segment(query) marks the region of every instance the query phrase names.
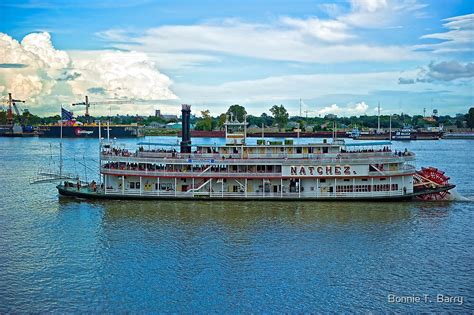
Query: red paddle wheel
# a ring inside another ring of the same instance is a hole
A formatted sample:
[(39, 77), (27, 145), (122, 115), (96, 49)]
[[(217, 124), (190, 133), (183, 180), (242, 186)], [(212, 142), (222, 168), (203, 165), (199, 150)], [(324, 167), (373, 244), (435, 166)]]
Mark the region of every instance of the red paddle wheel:
[[(440, 187), (444, 187), (449, 185), (449, 177), (445, 176), (445, 172), (441, 171), (433, 167), (423, 168), (417, 172), (414, 176), (414, 190), (425, 190), (435, 189)], [(430, 201), (433, 200), (446, 200), (450, 194), (448, 190), (432, 192), (417, 196), (417, 199)]]

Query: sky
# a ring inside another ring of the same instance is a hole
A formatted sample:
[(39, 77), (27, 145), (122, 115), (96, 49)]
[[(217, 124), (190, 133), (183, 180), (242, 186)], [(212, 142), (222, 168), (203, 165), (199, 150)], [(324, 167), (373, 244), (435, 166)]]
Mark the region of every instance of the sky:
[(344, 116), (375, 114), (379, 103), (383, 114), (407, 113), (416, 114), (430, 113), (436, 108), (441, 116), (466, 113), (474, 104), (474, 1), (448, 0), (425, 1), (419, 0), (392, 0), (284, 1), (280, 0), (200, 1), (103, 0), (99, 1), (35, 0), (1, 0), (0, 8), (0, 98), (11, 92), (15, 98), (27, 101), (22, 106), (39, 115), (57, 114), (62, 105), (80, 115), (85, 109), (69, 105), (89, 97), (90, 101), (130, 100), (129, 104), (99, 104), (91, 108), (91, 114), (129, 114), (152, 115), (157, 108), (166, 113), (179, 113), (181, 103), (191, 104), (195, 114), (208, 108), (215, 117), (234, 104), (242, 104), (250, 114), (259, 115), (275, 104), (283, 104), (291, 115), (322, 116), (329, 114)]

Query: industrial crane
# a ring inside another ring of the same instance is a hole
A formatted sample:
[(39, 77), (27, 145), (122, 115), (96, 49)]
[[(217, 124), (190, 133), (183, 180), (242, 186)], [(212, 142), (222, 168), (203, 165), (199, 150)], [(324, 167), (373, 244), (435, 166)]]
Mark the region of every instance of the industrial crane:
[[(13, 103), (13, 107), (19, 119), (20, 123), (23, 126), (21, 127), (26, 127), (27, 121), (29, 114), (30, 114), (28, 109), (22, 109), (17, 106), (16, 103)], [(24, 114), (26, 114), (26, 118), (25, 120), (23, 115)], [(22, 114), (21, 112), (23, 112), (24, 113)]]
[(15, 103), (25, 103), (25, 101), (24, 100), (20, 100), (14, 99), (13, 98), (11, 93), (8, 93), (8, 98), (7, 102), (8, 106), (7, 111), (7, 125), (12, 126), (13, 126), (13, 112), (12, 107), (16, 108), (15, 109), (15, 111), (19, 111), (18, 110), (16, 107)]
[(93, 102), (89, 102), (88, 96), (86, 94), (85, 98), (85, 102), (73, 103), (72, 106), (85, 106), (86, 109), (85, 112), (86, 119), (88, 120), (89, 116), (89, 107), (92, 105), (96, 105), (115, 104), (126, 104), (133, 103), (129, 100), (125, 101), (105, 101)]

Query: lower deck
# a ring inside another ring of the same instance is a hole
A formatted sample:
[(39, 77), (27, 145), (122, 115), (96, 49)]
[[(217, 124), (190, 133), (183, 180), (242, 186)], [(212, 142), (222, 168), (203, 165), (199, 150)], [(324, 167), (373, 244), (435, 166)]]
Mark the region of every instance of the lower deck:
[(186, 198), (208, 197), (213, 198), (297, 199), (322, 199), (327, 198), (348, 199), (400, 197), (413, 193), (413, 177), (408, 175), (398, 176), (362, 178), (353, 177), (347, 178), (266, 178), (259, 179), (253, 178), (205, 178), (199, 177), (195, 178), (124, 176), (104, 175), (102, 189), (104, 195), (119, 196), (140, 196)]

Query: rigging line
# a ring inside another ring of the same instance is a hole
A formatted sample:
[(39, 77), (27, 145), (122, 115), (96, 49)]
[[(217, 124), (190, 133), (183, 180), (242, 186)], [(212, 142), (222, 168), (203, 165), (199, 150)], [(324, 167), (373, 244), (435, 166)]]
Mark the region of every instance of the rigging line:
[(84, 164), (83, 163), (84, 167), (84, 173), (86, 182), (88, 182), (87, 173), (87, 166), (85, 162), (85, 154), (83, 154), (83, 158)]
[(74, 153), (73, 158), (74, 167), (74, 171), (77, 175), (78, 174), (76, 160), (76, 153)]
[(52, 151), (52, 143), (50, 143), (50, 154), (49, 165), (47, 166), (51, 167), (52, 164), (54, 164), (53, 156)]

